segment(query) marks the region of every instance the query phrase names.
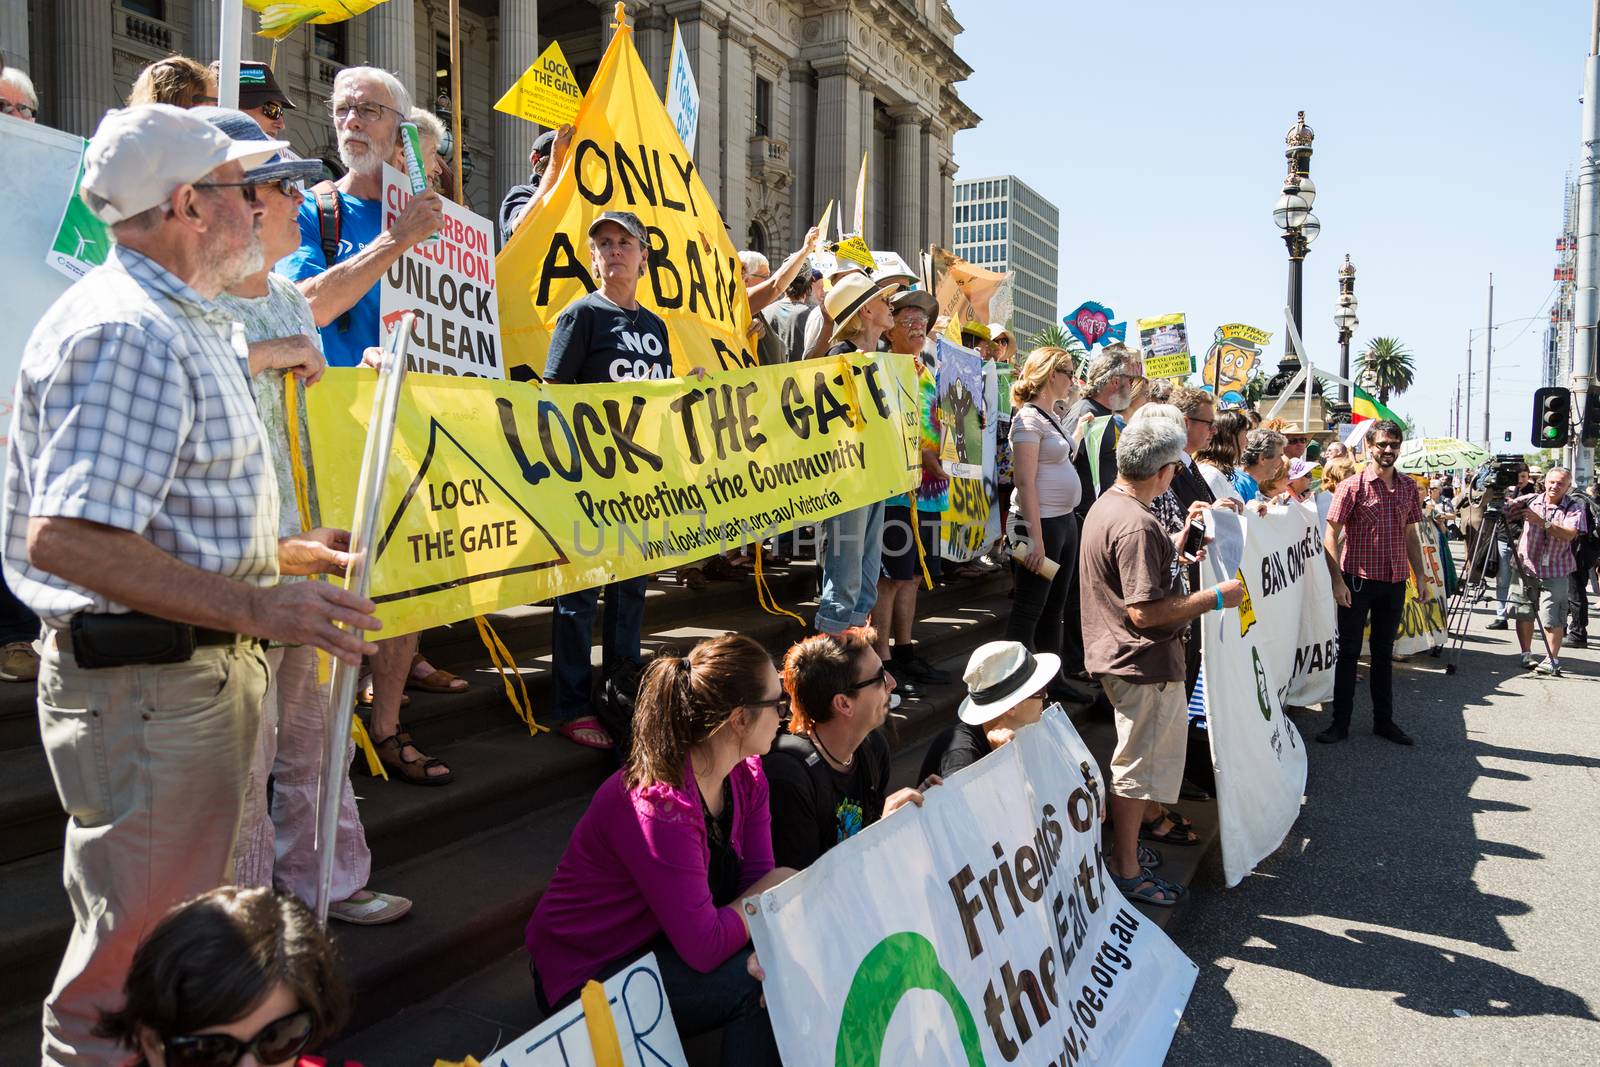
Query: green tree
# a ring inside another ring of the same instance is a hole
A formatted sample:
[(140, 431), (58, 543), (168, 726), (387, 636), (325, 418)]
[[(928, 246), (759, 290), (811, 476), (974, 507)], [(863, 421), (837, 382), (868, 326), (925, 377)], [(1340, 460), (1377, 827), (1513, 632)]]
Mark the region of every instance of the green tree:
[(1050, 324), (1027, 339), (1026, 350), (1030, 352), (1041, 347), (1057, 347), (1072, 353), (1077, 363), (1079, 374), (1083, 372), (1087, 357), (1084, 348), (1063, 324)]
[(1258, 369), (1253, 372), (1245, 383), (1242, 393), (1247, 404), (1254, 406), (1258, 404), (1265, 393), (1265, 389), (1268, 382), (1268, 377), (1262, 370)]
[(1414, 383), (1414, 366), (1411, 354), (1397, 337), (1377, 337), (1370, 340), (1357, 359), (1358, 379), (1367, 378), (1377, 389), (1379, 402), (1387, 406), (1391, 395), (1405, 393)]

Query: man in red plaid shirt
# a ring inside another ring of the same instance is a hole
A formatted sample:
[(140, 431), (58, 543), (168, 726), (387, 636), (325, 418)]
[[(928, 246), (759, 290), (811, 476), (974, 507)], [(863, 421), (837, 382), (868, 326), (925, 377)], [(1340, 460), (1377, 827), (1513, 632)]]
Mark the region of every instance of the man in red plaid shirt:
[(1418, 487), (1412, 479), (1393, 470), (1405, 432), (1392, 420), (1380, 420), (1369, 433), (1367, 445), (1371, 458), (1360, 474), (1340, 482), (1327, 517), (1324, 544), (1338, 610), (1339, 652), (1336, 666), (1333, 719), (1329, 727), (1315, 736), (1318, 743), (1334, 743), (1347, 739), (1353, 707), (1357, 665), (1370, 615), (1370, 686), (1375, 734), (1395, 743), (1410, 746), (1414, 741), (1392, 720), (1392, 653), (1402, 616), (1408, 571), (1415, 576), (1419, 599), (1427, 598), (1429, 582), (1415, 526), (1424, 520)]
[[(1512, 583), (1509, 604), (1521, 647), (1521, 666), (1554, 678), (1562, 675), (1559, 656), (1568, 616), (1570, 577), (1577, 568), (1573, 542), (1587, 529), (1587, 514), (1581, 503), (1568, 496), (1573, 477), (1565, 467), (1552, 467), (1544, 477), (1543, 492), (1507, 501), (1506, 517), (1524, 517), (1523, 532), (1512, 560)], [(1547, 656), (1542, 660), (1531, 648), (1535, 617), (1541, 621)]]

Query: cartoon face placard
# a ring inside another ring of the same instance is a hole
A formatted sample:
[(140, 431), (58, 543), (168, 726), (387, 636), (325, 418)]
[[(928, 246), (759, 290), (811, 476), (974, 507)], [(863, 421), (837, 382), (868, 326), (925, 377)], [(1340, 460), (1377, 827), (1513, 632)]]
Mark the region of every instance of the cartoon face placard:
[(1272, 333), (1241, 323), (1232, 323), (1220, 326), (1216, 329), (1213, 342), (1206, 355), (1203, 371), (1203, 379), (1206, 388), (1218, 397), (1220, 406), (1232, 406), (1244, 403), (1244, 387), (1257, 364), (1263, 349), (1271, 341)]

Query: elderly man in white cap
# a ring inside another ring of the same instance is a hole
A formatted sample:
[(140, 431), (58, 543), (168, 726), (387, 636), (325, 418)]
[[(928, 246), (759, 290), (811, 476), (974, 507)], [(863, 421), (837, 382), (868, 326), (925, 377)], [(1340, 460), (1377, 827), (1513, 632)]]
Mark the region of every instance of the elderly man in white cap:
[(5, 578), (46, 627), (39, 681), (40, 731), (61, 802), (68, 815), (63, 876), (76, 918), (69, 945), (44, 1011), (43, 1063), (104, 1064), (121, 1059), (114, 1045), (92, 1033), (101, 1009), (116, 1008), (133, 949), (150, 926), (175, 904), (227, 882), (267, 673), (262, 638), (321, 647), (353, 662), (372, 647), (334, 624), (376, 629), (373, 603), (324, 582), (278, 585), (278, 574), (332, 572), (347, 563), (347, 535), (326, 529), (279, 540), (276, 484), (249, 383), (243, 332), (215, 303), (219, 292), (262, 266), (258, 190), (243, 171), (286, 147), (282, 141), (236, 142), (202, 119), (173, 106), (147, 105), (108, 113), (85, 152), (82, 197), (117, 240), (108, 261), (76, 284), (47, 311), (25, 346), (17, 389), (3, 508)]
[(1048, 701), (1047, 690), (1060, 668), (1060, 657), (1050, 653), (1034, 654), (1018, 641), (996, 641), (983, 644), (972, 653), (963, 678), (969, 690), (958, 709), (958, 723), (937, 735), (924, 759), (918, 779), (934, 775), (945, 779), (1011, 741), (1016, 730), (1039, 720)]

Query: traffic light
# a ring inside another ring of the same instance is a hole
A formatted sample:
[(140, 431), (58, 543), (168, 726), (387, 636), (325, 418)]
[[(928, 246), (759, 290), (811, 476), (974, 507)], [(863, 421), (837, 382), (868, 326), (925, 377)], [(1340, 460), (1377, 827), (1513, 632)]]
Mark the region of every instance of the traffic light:
[(1540, 448), (1561, 448), (1568, 443), (1570, 436), (1571, 406), (1571, 393), (1569, 389), (1560, 387), (1545, 387), (1537, 390), (1534, 399), (1534, 416), (1531, 441), (1534, 446)]
[(1600, 395), (1592, 390), (1586, 394), (1579, 436), (1582, 443), (1587, 446), (1592, 446), (1600, 443)]

